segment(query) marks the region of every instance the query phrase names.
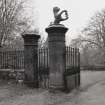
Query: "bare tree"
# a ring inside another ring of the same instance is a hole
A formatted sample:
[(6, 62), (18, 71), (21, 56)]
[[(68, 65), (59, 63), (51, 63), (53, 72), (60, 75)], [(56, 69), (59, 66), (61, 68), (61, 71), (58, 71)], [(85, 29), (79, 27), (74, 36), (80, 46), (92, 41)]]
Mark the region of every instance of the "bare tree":
[[(89, 58), (92, 58), (90, 59), (96, 62), (99, 61), (102, 63), (102, 61), (104, 65), (105, 61), (103, 58), (105, 58), (105, 9), (102, 10), (99, 12), (95, 13), (95, 15), (94, 16), (90, 18), (90, 20), (88, 24), (81, 32), (78, 38), (72, 40), (71, 44), (73, 45), (71, 46), (81, 47), (79, 48), (85, 49), (85, 47), (87, 47), (86, 50), (90, 50), (86, 52), (89, 52), (89, 57), (91, 55), (93, 55)], [(84, 55), (86, 53), (85, 51)], [(92, 54), (90, 54), (91, 51)]]
[(30, 18), (29, 16), (28, 18), (24, 16), (24, 8), (23, 6), (26, 1), (26, 0), (25, 1), (25, 2), (22, 0), (0, 0), (0, 46), (4, 46), (2, 45), (6, 43), (7, 41), (7, 44), (9, 39), (12, 40), (13, 40), (14, 35), (13, 37), (14, 34), (15, 36), (17, 31), (23, 32), (29, 28), (31, 23)]
[(105, 9), (100, 12), (98, 12), (91, 18), (89, 23), (87, 27), (83, 29), (85, 30), (82, 31), (82, 33), (87, 37), (89, 38), (86, 38), (82, 41), (86, 41), (90, 43), (91, 44), (93, 44), (102, 49), (105, 50)]

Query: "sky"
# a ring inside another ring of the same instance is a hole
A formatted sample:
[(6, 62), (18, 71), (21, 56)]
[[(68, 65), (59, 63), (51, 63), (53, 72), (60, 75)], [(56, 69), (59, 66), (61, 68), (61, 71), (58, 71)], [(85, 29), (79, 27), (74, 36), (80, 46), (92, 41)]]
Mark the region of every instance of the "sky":
[(37, 8), (38, 14), (38, 24), (40, 31), (41, 32), (42, 32), (44, 37), (48, 36), (47, 35), (46, 31), (45, 33), (45, 29), (50, 23), (50, 22), (54, 20), (53, 13), (52, 9), (53, 9), (54, 6), (57, 6), (61, 8), (61, 10), (67, 9), (66, 10), (68, 11), (69, 19), (61, 23), (63, 24), (67, 27), (69, 28), (69, 29), (66, 35), (66, 39), (68, 42), (69, 44), (70, 39), (72, 39), (78, 36), (78, 35), (80, 31), (81, 30), (85, 27), (88, 22), (91, 16), (92, 17), (95, 13), (95, 12), (99, 11), (105, 8), (105, 1), (103, 0), (33, 0), (33, 6), (35, 3), (35, 11)]

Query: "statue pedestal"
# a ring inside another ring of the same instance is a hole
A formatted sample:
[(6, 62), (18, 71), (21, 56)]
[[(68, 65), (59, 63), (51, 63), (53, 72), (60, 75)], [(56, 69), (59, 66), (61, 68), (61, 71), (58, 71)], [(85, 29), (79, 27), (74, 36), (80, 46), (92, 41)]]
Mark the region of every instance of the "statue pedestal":
[(50, 25), (47, 29), (46, 27), (46, 32), (48, 33), (49, 49), (49, 61), (50, 77), (50, 89), (59, 90), (60, 90), (64, 89), (64, 79), (63, 75), (65, 68), (65, 33), (67, 32), (68, 28), (67, 28), (63, 25), (59, 24), (57, 25), (53, 24), (55, 25)]

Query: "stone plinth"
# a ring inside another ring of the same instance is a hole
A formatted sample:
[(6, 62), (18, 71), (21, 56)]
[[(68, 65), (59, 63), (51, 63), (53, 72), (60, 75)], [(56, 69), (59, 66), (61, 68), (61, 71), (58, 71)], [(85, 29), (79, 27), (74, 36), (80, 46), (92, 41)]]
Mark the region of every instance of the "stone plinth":
[(38, 52), (37, 54), (38, 46), (38, 39), (41, 37), (39, 35), (31, 34), (26, 34), (22, 36), (24, 40), (24, 57), (25, 61), (24, 59), (25, 63), (25, 77), (24, 81), (26, 85), (27, 84), (29, 86), (36, 87), (37, 89), (38, 85)]
[(57, 90), (55, 89), (59, 90), (64, 89), (64, 80), (63, 75), (65, 68), (65, 33), (67, 32), (68, 28), (67, 28), (63, 25), (59, 24), (57, 25), (52, 25), (47, 28), (46, 27), (46, 32), (48, 33), (49, 49), (49, 61), (50, 77), (50, 89), (54, 89)]

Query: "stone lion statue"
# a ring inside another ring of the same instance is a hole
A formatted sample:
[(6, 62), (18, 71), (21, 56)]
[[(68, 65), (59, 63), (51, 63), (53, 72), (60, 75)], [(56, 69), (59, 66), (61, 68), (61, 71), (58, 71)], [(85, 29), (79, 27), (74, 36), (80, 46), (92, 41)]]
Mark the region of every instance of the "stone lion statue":
[[(53, 24), (59, 24), (60, 22), (68, 19), (68, 15), (67, 10), (62, 10), (60, 13), (60, 8), (58, 7), (54, 7), (53, 10), (55, 20), (54, 20)], [(64, 16), (65, 14), (65, 17), (62, 17), (63, 12), (64, 14), (65, 12)]]

